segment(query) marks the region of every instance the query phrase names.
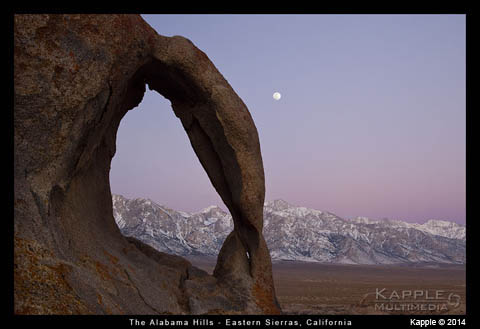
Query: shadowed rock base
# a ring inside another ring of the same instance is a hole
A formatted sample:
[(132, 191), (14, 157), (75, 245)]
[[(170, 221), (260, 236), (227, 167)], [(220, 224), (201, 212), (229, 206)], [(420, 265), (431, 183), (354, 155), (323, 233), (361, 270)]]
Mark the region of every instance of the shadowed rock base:
[[(264, 173), (257, 131), (247, 108), (204, 53), (185, 38), (159, 36), (139, 15), (16, 15), (14, 29), (14, 84), (15, 88), (14, 129), (14, 188), (14, 281), (15, 314), (280, 314), (273, 285), (270, 256), (263, 237)], [(109, 175), (111, 159), (114, 155), (117, 129), (123, 116), (141, 102), (146, 85), (168, 98), (187, 133), (193, 148), (213, 185), (232, 214), (235, 226), (220, 252), (213, 277), (182, 258), (159, 252), (137, 240), (123, 237), (113, 219)]]

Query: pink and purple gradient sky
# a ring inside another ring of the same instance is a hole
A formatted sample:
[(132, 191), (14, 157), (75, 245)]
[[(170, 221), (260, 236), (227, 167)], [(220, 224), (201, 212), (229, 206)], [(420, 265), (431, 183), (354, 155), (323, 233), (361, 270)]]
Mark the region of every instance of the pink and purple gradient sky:
[[(422, 223), (429, 219), (453, 220), (464, 225), (466, 217), (466, 112), (465, 15), (143, 15), (144, 19), (160, 34), (167, 36), (184, 35), (206, 53), (249, 108), (259, 132), (266, 177), (266, 200), (283, 199), (293, 204), (331, 212), (344, 217), (366, 216), (374, 219), (389, 218)], [(191, 147), (187, 136), (166, 99), (154, 92), (148, 90), (140, 106), (129, 112), (121, 122), (117, 138), (117, 152), (112, 162), (110, 177), (112, 192), (129, 197), (146, 197), (176, 210), (197, 211), (212, 204), (226, 208), (212, 186)], [(271, 96), (276, 90), (282, 94), (281, 101), (275, 101)]]

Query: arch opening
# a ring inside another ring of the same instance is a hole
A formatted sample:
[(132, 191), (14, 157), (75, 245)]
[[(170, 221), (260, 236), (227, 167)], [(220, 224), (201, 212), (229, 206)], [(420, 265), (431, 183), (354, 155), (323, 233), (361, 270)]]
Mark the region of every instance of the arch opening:
[(116, 138), (116, 153), (112, 159), (110, 173), (110, 181), (112, 193), (121, 195), (129, 199), (142, 198), (151, 200), (158, 204), (174, 210), (190, 213), (196, 212), (209, 206), (218, 206), (225, 212), (226, 208), (218, 194), (212, 185), (194, 152), (178, 118), (173, 113), (170, 102), (160, 94), (147, 89), (141, 103), (135, 108), (127, 112), (120, 122)]

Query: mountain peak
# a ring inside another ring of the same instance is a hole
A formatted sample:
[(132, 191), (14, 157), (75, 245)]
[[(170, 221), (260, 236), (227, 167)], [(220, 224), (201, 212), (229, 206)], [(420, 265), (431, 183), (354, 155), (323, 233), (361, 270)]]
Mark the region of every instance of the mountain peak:
[(431, 219), (427, 221), (422, 225), (429, 226), (447, 227), (462, 226), (455, 222), (449, 221), (439, 220)]
[(371, 219), (367, 217), (361, 216), (357, 216), (357, 217), (350, 219), (353, 221), (357, 223), (364, 224), (374, 224), (379, 222), (376, 220)]
[(225, 212), (221, 209), (221, 208), (215, 205), (211, 205), (211, 206), (205, 208), (200, 211), (199, 213), (209, 213), (215, 211)]
[(265, 206), (279, 210), (282, 210), (291, 207), (291, 206), (289, 203), (282, 199), (276, 199), (272, 201), (265, 202)]

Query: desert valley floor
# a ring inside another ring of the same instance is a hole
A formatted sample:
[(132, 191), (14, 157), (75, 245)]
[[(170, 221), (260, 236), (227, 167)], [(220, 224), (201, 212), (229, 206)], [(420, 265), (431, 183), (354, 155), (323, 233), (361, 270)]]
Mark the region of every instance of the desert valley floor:
[[(448, 264), (442, 265), (435, 264), (413, 265), (355, 265), (329, 264), (283, 261), (273, 262), (273, 270), (275, 286), (278, 300), (285, 314), (465, 314), (465, 266)], [(186, 257), (192, 264), (212, 274), (215, 264), (215, 259), (206, 257)]]

